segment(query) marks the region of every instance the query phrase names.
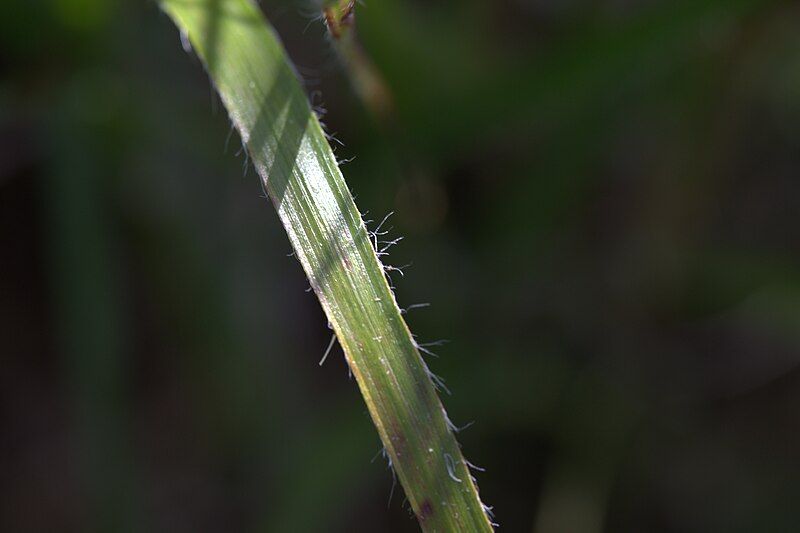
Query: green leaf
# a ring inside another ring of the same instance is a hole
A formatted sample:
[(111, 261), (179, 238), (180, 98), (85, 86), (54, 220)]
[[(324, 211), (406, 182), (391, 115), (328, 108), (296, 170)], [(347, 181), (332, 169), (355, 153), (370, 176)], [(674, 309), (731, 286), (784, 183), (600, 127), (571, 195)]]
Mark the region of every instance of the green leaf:
[(389, 457), (423, 530), (430, 531), (491, 531), (491, 527), (427, 367), (401, 315), (368, 232), (355, 205), (321, 127), (312, 110), (279, 41), (254, 3), (247, 0), (162, 0), (161, 5), (187, 37), (203, 61), (273, 203), (295, 251), (338, 338)]

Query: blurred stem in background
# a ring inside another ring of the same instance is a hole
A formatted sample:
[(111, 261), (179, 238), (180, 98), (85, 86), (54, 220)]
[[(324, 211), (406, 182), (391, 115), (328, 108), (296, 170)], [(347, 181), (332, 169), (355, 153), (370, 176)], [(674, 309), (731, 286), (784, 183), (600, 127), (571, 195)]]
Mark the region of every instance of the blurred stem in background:
[(589, 369), (577, 374), (572, 382), (565, 390), (552, 431), (557, 443), (558, 453), (551, 459), (544, 477), (534, 525), (533, 533), (555, 533), (566, 531), (573, 533), (600, 533), (607, 529), (606, 518), (608, 504), (620, 464), (624, 459), (644, 410), (639, 395), (631, 393), (628, 385), (597, 369)]
[(76, 432), (74, 446), (81, 495), (79, 501), (87, 506), (80, 510), (87, 531), (140, 531), (141, 527), (131, 438), (127, 349), (125, 323), (121, 304), (119, 251), (116, 247), (116, 226), (108, 210), (112, 170), (102, 148), (109, 132), (102, 112), (107, 111), (108, 95), (91, 75), (79, 72), (61, 97), (63, 101), (54, 106), (49, 139), (51, 154), (43, 192), (45, 206), (50, 279), (55, 309), (56, 337), (69, 393)]
[(393, 122), (393, 104), (391, 94), (388, 87), (372, 61), (359, 42), (356, 33), (356, 0), (324, 0), (322, 8), (322, 16), (328, 30), (333, 46), (342, 60), (347, 70), (354, 89), (368, 110), (379, 123)]
[[(433, 220), (439, 223), (444, 217), (446, 209), (446, 195), (442, 186), (420, 156), (420, 149), (414, 141), (416, 132), (409, 130), (397, 114), (391, 89), (360, 40), (356, 28), (358, 2), (354, 0), (324, 0), (322, 6), (322, 19), (328, 31), (327, 36), (343, 67), (350, 84), (369, 118), (368, 128), (378, 134), (371, 136), (371, 141), (379, 145), (382, 156), (382, 173), (388, 178), (393, 174), (399, 183), (401, 202), (414, 204), (422, 215), (403, 221), (410, 225), (422, 225)], [(390, 179), (386, 179), (382, 185), (384, 189), (393, 185)]]

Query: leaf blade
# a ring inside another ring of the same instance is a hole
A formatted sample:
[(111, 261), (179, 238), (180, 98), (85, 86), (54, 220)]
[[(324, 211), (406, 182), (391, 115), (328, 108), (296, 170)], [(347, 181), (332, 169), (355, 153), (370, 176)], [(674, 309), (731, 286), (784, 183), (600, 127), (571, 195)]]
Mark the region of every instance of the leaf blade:
[(479, 497), (478, 493), (430, 377), (430, 373), (402, 317), (366, 229), (318, 121), (277, 38), (257, 7), (247, 0), (162, 0), (161, 4), (201, 57), (274, 205), (299, 260), (339, 340), (387, 452), (422, 528), (427, 531), (492, 531)]

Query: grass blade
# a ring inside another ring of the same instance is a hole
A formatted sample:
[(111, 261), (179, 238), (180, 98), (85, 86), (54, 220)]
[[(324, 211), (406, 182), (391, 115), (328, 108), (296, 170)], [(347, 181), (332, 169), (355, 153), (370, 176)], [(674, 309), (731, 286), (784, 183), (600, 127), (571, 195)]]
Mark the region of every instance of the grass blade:
[(276, 209), (299, 259), (339, 340), (390, 459), (422, 528), (427, 531), (491, 531), (491, 526), (427, 368), (399, 310), (368, 233), (335, 161), (334, 155), (279, 42), (256, 5), (247, 0), (162, 0), (161, 4), (202, 59)]

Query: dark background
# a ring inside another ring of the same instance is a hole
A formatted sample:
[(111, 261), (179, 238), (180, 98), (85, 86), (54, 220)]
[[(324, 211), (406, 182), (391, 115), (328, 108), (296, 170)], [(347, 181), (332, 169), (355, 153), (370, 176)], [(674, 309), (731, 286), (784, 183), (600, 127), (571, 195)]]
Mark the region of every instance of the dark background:
[[(432, 303), (406, 315), (420, 340), (450, 339), (430, 363), (454, 393), (443, 400), (456, 424), (474, 424), (459, 435), (467, 458), (486, 469), (477, 479), (504, 532), (751, 532), (800, 531), (800, 6), (794, 1), (718, 0), (371, 0), (356, 9), (360, 36), (395, 101), (392, 122), (371, 116), (355, 95), (311, 4), (262, 1), (338, 139), (337, 157), (356, 159), (342, 168), (361, 209), (378, 219), (393, 210), (393, 235), (405, 237), (388, 262), (414, 264), (395, 280), (399, 303)], [(0, 531), (417, 531), (399, 486), (390, 502), (392, 475), (377, 453), (381, 446), (338, 347), (322, 368), (316, 366), (331, 335), (275, 214), (232, 136), (226, 150), (229, 124), (195, 55), (183, 52), (176, 29), (151, 0), (4, 0), (0, 5)]]

